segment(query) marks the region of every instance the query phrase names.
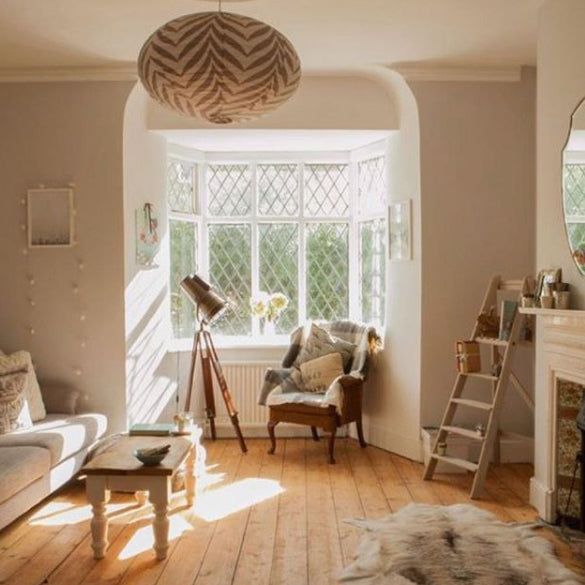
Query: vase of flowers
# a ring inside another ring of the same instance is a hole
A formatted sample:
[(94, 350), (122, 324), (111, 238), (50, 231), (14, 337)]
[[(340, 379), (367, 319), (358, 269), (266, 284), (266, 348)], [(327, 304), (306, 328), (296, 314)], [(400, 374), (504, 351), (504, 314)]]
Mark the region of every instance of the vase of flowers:
[(250, 299), (250, 306), (252, 310), (252, 314), (262, 320), (262, 331), (265, 336), (271, 336), (275, 334), (275, 325), (280, 316), (287, 307), (289, 302), (288, 298), (284, 294), (279, 292), (270, 294), (261, 291), (258, 295)]

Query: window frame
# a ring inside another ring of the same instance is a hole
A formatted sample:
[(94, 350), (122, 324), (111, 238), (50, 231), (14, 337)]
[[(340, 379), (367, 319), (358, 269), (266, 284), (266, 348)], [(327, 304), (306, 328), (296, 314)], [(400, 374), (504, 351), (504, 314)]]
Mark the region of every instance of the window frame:
[[(340, 223), (348, 225), (348, 319), (360, 321), (362, 316), (361, 297), (362, 283), (359, 256), (361, 251), (360, 224), (376, 219), (386, 221), (386, 246), (387, 242), (387, 220), (388, 180), (386, 175), (386, 202), (383, 210), (373, 212), (360, 209), (359, 176), (359, 162), (384, 156), (387, 176), (388, 154), (385, 141), (351, 152), (280, 152), (204, 153), (169, 144), (167, 150), (167, 167), (173, 159), (194, 164), (194, 191), (193, 213), (174, 211), (168, 207), (168, 221), (187, 221), (195, 224), (198, 236), (196, 251), (197, 272), (209, 280), (209, 224), (249, 224), (251, 231), (251, 286), (253, 295), (259, 291), (260, 272), (259, 243), (259, 225), (264, 224), (293, 224), (298, 226), (298, 265), (297, 272), (298, 294), (298, 325), (307, 321), (306, 228), (309, 224), (331, 224)], [(251, 165), (251, 214), (244, 216), (218, 216), (207, 214), (208, 196), (206, 182), (208, 165)], [(348, 184), (349, 200), (347, 215), (338, 216), (307, 216), (305, 210), (305, 167), (312, 164), (342, 164), (348, 166)], [(297, 165), (299, 198), (297, 215), (260, 215), (258, 211), (258, 166), (263, 165), (280, 165)], [(252, 318), (251, 334), (242, 336), (230, 335), (214, 335), (219, 346), (266, 345), (266, 340), (260, 337), (259, 319)], [(288, 335), (278, 335), (267, 345), (285, 345), (288, 340)], [(187, 339), (172, 337), (179, 343)]]

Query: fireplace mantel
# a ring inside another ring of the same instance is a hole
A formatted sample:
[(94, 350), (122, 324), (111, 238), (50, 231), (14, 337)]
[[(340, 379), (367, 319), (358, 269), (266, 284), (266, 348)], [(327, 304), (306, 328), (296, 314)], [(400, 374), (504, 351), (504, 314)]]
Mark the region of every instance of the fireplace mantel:
[(556, 490), (556, 454), (555, 450), (557, 397), (557, 380), (566, 380), (585, 385), (585, 311), (573, 310), (522, 308), (520, 313), (536, 316), (535, 371), (535, 466), (534, 475), (530, 483), (530, 502), (538, 511), (540, 516), (548, 522), (554, 522), (556, 518), (555, 494)]

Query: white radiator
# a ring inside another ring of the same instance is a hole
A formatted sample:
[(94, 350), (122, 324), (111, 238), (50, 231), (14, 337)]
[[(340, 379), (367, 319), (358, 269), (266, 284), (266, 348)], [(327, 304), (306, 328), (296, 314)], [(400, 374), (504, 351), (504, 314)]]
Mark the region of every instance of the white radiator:
[[(245, 437), (267, 437), (268, 407), (258, 405), (258, 399), (267, 368), (277, 368), (281, 367), (279, 362), (258, 361), (254, 362), (236, 362), (222, 361), (221, 365), (236, 408), (241, 429)], [(214, 376), (214, 388), (216, 408), (216, 428), (218, 437), (231, 437), (235, 436), (231, 422), (227, 414), (219, 389)], [(277, 436), (306, 436), (309, 428), (297, 425), (289, 425), (280, 423), (278, 427)]]

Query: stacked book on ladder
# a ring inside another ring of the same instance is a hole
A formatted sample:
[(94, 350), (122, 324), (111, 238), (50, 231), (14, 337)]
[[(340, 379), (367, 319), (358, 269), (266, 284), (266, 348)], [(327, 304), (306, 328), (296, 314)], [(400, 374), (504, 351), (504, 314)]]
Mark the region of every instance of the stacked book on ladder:
[[(503, 406), (506, 387), (511, 383), (531, 410), (535, 410), (531, 397), (512, 370), (513, 356), (519, 343), (529, 341), (530, 335), (525, 316), (517, 311), (522, 294), (528, 292), (530, 285), (528, 277), (521, 280), (504, 280), (498, 275), (491, 279), (470, 339), (456, 344), (457, 358), (457, 376), (429, 459), (424, 472), (424, 480), (431, 480), (439, 460), (475, 473), (470, 497), (474, 499), (481, 497), (490, 459), (493, 453), (496, 462), (499, 458), (499, 417)], [(450, 456), (448, 452), (448, 438), (451, 434), (467, 437), (482, 442), (477, 462)], [(487, 415), (487, 422), (481, 432), (455, 425), (453, 421), (459, 408), (474, 409)], [(465, 397), (466, 386), (470, 380), (478, 380), (487, 386), (485, 400), (470, 399)], [(480, 347), (486, 346), (490, 356), (489, 367), (481, 371)], [(499, 304), (500, 314), (495, 315)]]

